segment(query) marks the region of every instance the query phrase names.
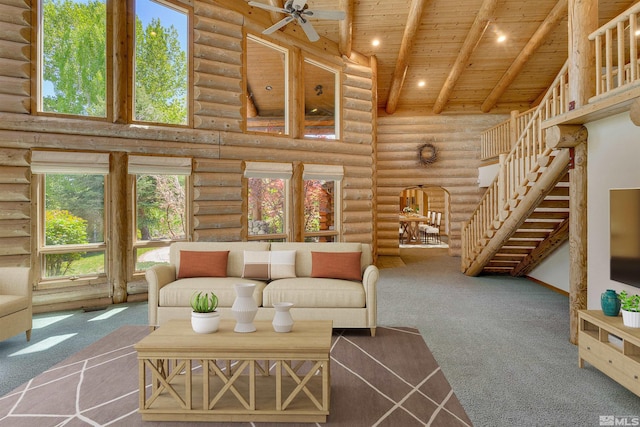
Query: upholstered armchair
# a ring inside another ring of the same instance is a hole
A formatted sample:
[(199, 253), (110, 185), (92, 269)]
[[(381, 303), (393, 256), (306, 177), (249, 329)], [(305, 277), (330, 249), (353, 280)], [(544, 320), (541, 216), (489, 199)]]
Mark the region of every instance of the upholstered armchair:
[(32, 326), (32, 290), (30, 280), (30, 269), (23, 267), (7, 267), (5, 268), (0, 268), (0, 341), (7, 339), (20, 333), (25, 331), (27, 341), (30, 341)]

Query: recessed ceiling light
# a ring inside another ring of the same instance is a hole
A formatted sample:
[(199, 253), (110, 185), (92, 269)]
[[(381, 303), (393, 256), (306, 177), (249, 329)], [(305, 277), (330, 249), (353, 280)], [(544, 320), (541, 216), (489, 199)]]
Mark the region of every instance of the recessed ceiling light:
[(267, 85), (266, 87), (265, 85), (265, 90), (270, 91), (273, 89), (271, 85)]
[(497, 39), (498, 42), (501, 43), (505, 41), (506, 41), (506, 36), (504, 35), (499, 35)]
[(426, 82), (424, 80), (420, 80), (418, 83), (418, 86), (421, 87), (422, 87), (426, 86)]
[(372, 41), (372, 45), (374, 46), (378, 46), (380, 45), (380, 41), (379, 39), (375, 39)]
[(636, 30), (635, 32), (635, 36), (640, 36), (640, 30)]

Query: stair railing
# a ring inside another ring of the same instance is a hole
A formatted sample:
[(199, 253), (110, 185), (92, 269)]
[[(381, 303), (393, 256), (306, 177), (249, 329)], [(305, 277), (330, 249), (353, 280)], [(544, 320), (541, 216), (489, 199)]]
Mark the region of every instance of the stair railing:
[[(523, 196), (528, 183), (537, 170), (549, 164), (552, 151), (546, 145), (541, 125), (543, 121), (567, 111), (566, 87), (568, 80), (568, 63), (566, 62), (538, 106), (516, 117), (520, 131), (516, 142), (508, 154), (500, 154), (500, 170), (468, 221), (463, 224), (461, 233), (462, 247), (462, 269), (465, 270), (482, 250), (500, 225), (508, 216), (511, 208), (516, 206), (518, 198)], [(493, 128), (487, 132), (500, 136), (504, 134), (504, 127), (499, 132)]]
[(638, 13), (640, 13), (640, 3), (637, 3), (624, 12), (589, 35), (589, 39), (595, 42), (596, 74), (596, 94), (589, 102), (595, 101), (600, 97), (625, 90), (627, 86), (640, 80), (640, 75), (637, 46), (638, 29)]

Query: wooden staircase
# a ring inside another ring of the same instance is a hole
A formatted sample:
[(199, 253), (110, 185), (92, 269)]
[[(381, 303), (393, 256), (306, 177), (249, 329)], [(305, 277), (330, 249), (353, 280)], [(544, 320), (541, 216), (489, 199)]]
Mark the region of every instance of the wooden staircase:
[(473, 277), (483, 273), (492, 274), (509, 274), (515, 276), (525, 275), (549, 254), (569, 238), (569, 183), (570, 149), (555, 150), (547, 147), (541, 125), (543, 120), (566, 111), (560, 89), (566, 87), (566, 64), (541, 104), (537, 108), (519, 115), (512, 116), (511, 120), (486, 132), (486, 139), (491, 141), (494, 146), (505, 146), (505, 142), (496, 142), (501, 136), (518, 135), (517, 140), (508, 154), (499, 154), (500, 170), (472, 216), (462, 227), (462, 272)]

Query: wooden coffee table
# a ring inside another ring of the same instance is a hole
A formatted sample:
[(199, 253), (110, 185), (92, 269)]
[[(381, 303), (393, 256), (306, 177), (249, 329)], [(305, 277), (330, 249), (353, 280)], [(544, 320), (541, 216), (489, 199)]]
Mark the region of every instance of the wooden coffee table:
[(296, 321), (291, 333), (275, 333), (269, 321), (255, 321), (257, 331), (252, 333), (233, 333), (235, 321), (223, 319), (217, 332), (210, 334), (197, 334), (193, 332), (189, 320), (170, 320), (135, 345), (139, 362), (139, 410), (144, 420), (167, 421), (254, 421), (277, 422), (325, 422), (329, 413), (330, 391), (330, 354), (332, 321)]

